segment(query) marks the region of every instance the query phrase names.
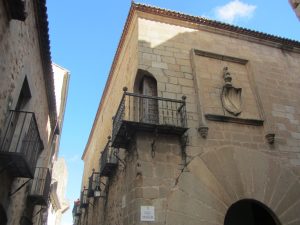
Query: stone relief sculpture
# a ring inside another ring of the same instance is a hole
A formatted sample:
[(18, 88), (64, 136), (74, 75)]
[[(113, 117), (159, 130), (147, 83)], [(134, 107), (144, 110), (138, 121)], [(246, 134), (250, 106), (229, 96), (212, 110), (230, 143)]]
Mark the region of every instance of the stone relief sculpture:
[(232, 80), (231, 74), (228, 71), (228, 67), (224, 67), (223, 72), (223, 76), (225, 83), (222, 89), (221, 96), (222, 105), (224, 109), (235, 116), (238, 116), (242, 111), (242, 102), (241, 98), (242, 88), (237, 88), (233, 86), (231, 82)]

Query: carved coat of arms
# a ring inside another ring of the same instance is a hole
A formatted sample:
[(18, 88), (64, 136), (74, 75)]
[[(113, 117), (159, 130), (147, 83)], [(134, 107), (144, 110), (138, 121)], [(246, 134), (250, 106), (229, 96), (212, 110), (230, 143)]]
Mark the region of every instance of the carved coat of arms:
[(242, 88), (237, 88), (233, 86), (231, 82), (232, 78), (229, 72), (227, 67), (225, 67), (223, 71), (223, 75), (225, 83), (222, 90), (221, 97), (222, 104), (224, 109), (235, 116), (238, 116), (242, 111), (242, 103), (241, 98)]

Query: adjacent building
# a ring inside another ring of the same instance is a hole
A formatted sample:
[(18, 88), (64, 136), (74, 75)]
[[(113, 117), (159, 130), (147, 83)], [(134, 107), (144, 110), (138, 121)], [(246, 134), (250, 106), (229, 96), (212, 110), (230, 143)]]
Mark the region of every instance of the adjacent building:
[(189, 224), (234, 225), (241, 224), (296, 225), (300, 223), (299, 207), (300, 199), (300, 125), (300, 76), (300, 42), (177, 12), (140, 4), (132, 3), (87, 144), (83, 154), (84, 168), (80, 199), (75, 202), (73, 210), (74, 224), (89, 225), (107, 225), (120, 224), (127, 225), (150, 224), (185, 225)]
[[(65, 196), (68, 178), (68, 172), (67, 165), (64, 158), (58, 158), (60, 139), (61, 135), (59, 134), (54, 136), (52, 143), (52, 148), (51, 152), (52, 156), (52, 174), (49, 199), (48, 210), (43, 212), (47, 215), (47, 225), (60, 225), (62, 214), (66, 212), (69, 208), (69, 203)], [(67, 100), (69, 82), (70, 78), (70, 72), (64, 68), (60, 66), (53, 63), (52, 66), (54, 76), (54, 80), (56, 101), (56, 107), (58, 115), (57, 124), (58, 125), (60, 132), (63, 128), (63, 123)]]
[(298, 0), (289, 0), (290, 4), (292, 7), (295, 13), (299, 20), (300, 18), (300, 1)]
[(0, 219), (0, 225), (25, 225), (33, 224), (40, 225), (46, 222), (51, 180), (52, 166), (52, 159), (56, 152), (57, 142), (62, 122), (65, 102), (59, 104), (61, 109), (57, 109), (56, 95), (60, 90), (66, 99), (67, 86), (55, 87), (51, 61), (46, 5), (44, 1), (0, 0), (0, 7), (0, 92)]
[(68, 177), (68, 172), (66, 163), (64, 159), (63, 158), (59, 158), (55, 160), (54, 161), (52, 173), (52, 179), (50, 195), (50, 204), (48, 210), (48, 215), (47, 224), (50, 225), (60, 225), (62, 216), (69, 208), (69, 203), (65, 196), (66, 192), (67, 183)]

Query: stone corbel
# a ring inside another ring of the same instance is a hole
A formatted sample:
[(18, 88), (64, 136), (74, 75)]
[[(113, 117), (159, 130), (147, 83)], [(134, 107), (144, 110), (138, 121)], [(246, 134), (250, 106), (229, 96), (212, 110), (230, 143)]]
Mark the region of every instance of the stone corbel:
[(207, 137), (209, 128), (206, 126), (200, 126), (198, 129), (198, 131), (200, 134), (202, 138), (206, 138)]
[(270, 143), (270, 145), (274, 144), (275, 140), (275, 133), (267, 133), (265, 136), (266, 139), (269, 145)]

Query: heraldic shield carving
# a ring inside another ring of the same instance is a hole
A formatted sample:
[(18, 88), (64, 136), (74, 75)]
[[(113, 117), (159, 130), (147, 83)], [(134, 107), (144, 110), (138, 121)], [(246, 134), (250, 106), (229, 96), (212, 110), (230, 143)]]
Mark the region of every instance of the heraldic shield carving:
[(242, 102), (241, 98), (242, 88), (234, 88), (231, 82), (232, 78), (229, 72), (228, 71), (228, 67), (225, 67), (223, 70), (223, 79), (224, 77), (225, 84), (223, 87), (221, 95), (221, 99), (223, 108), (235, 116), (238, 116), (242, 111)]

